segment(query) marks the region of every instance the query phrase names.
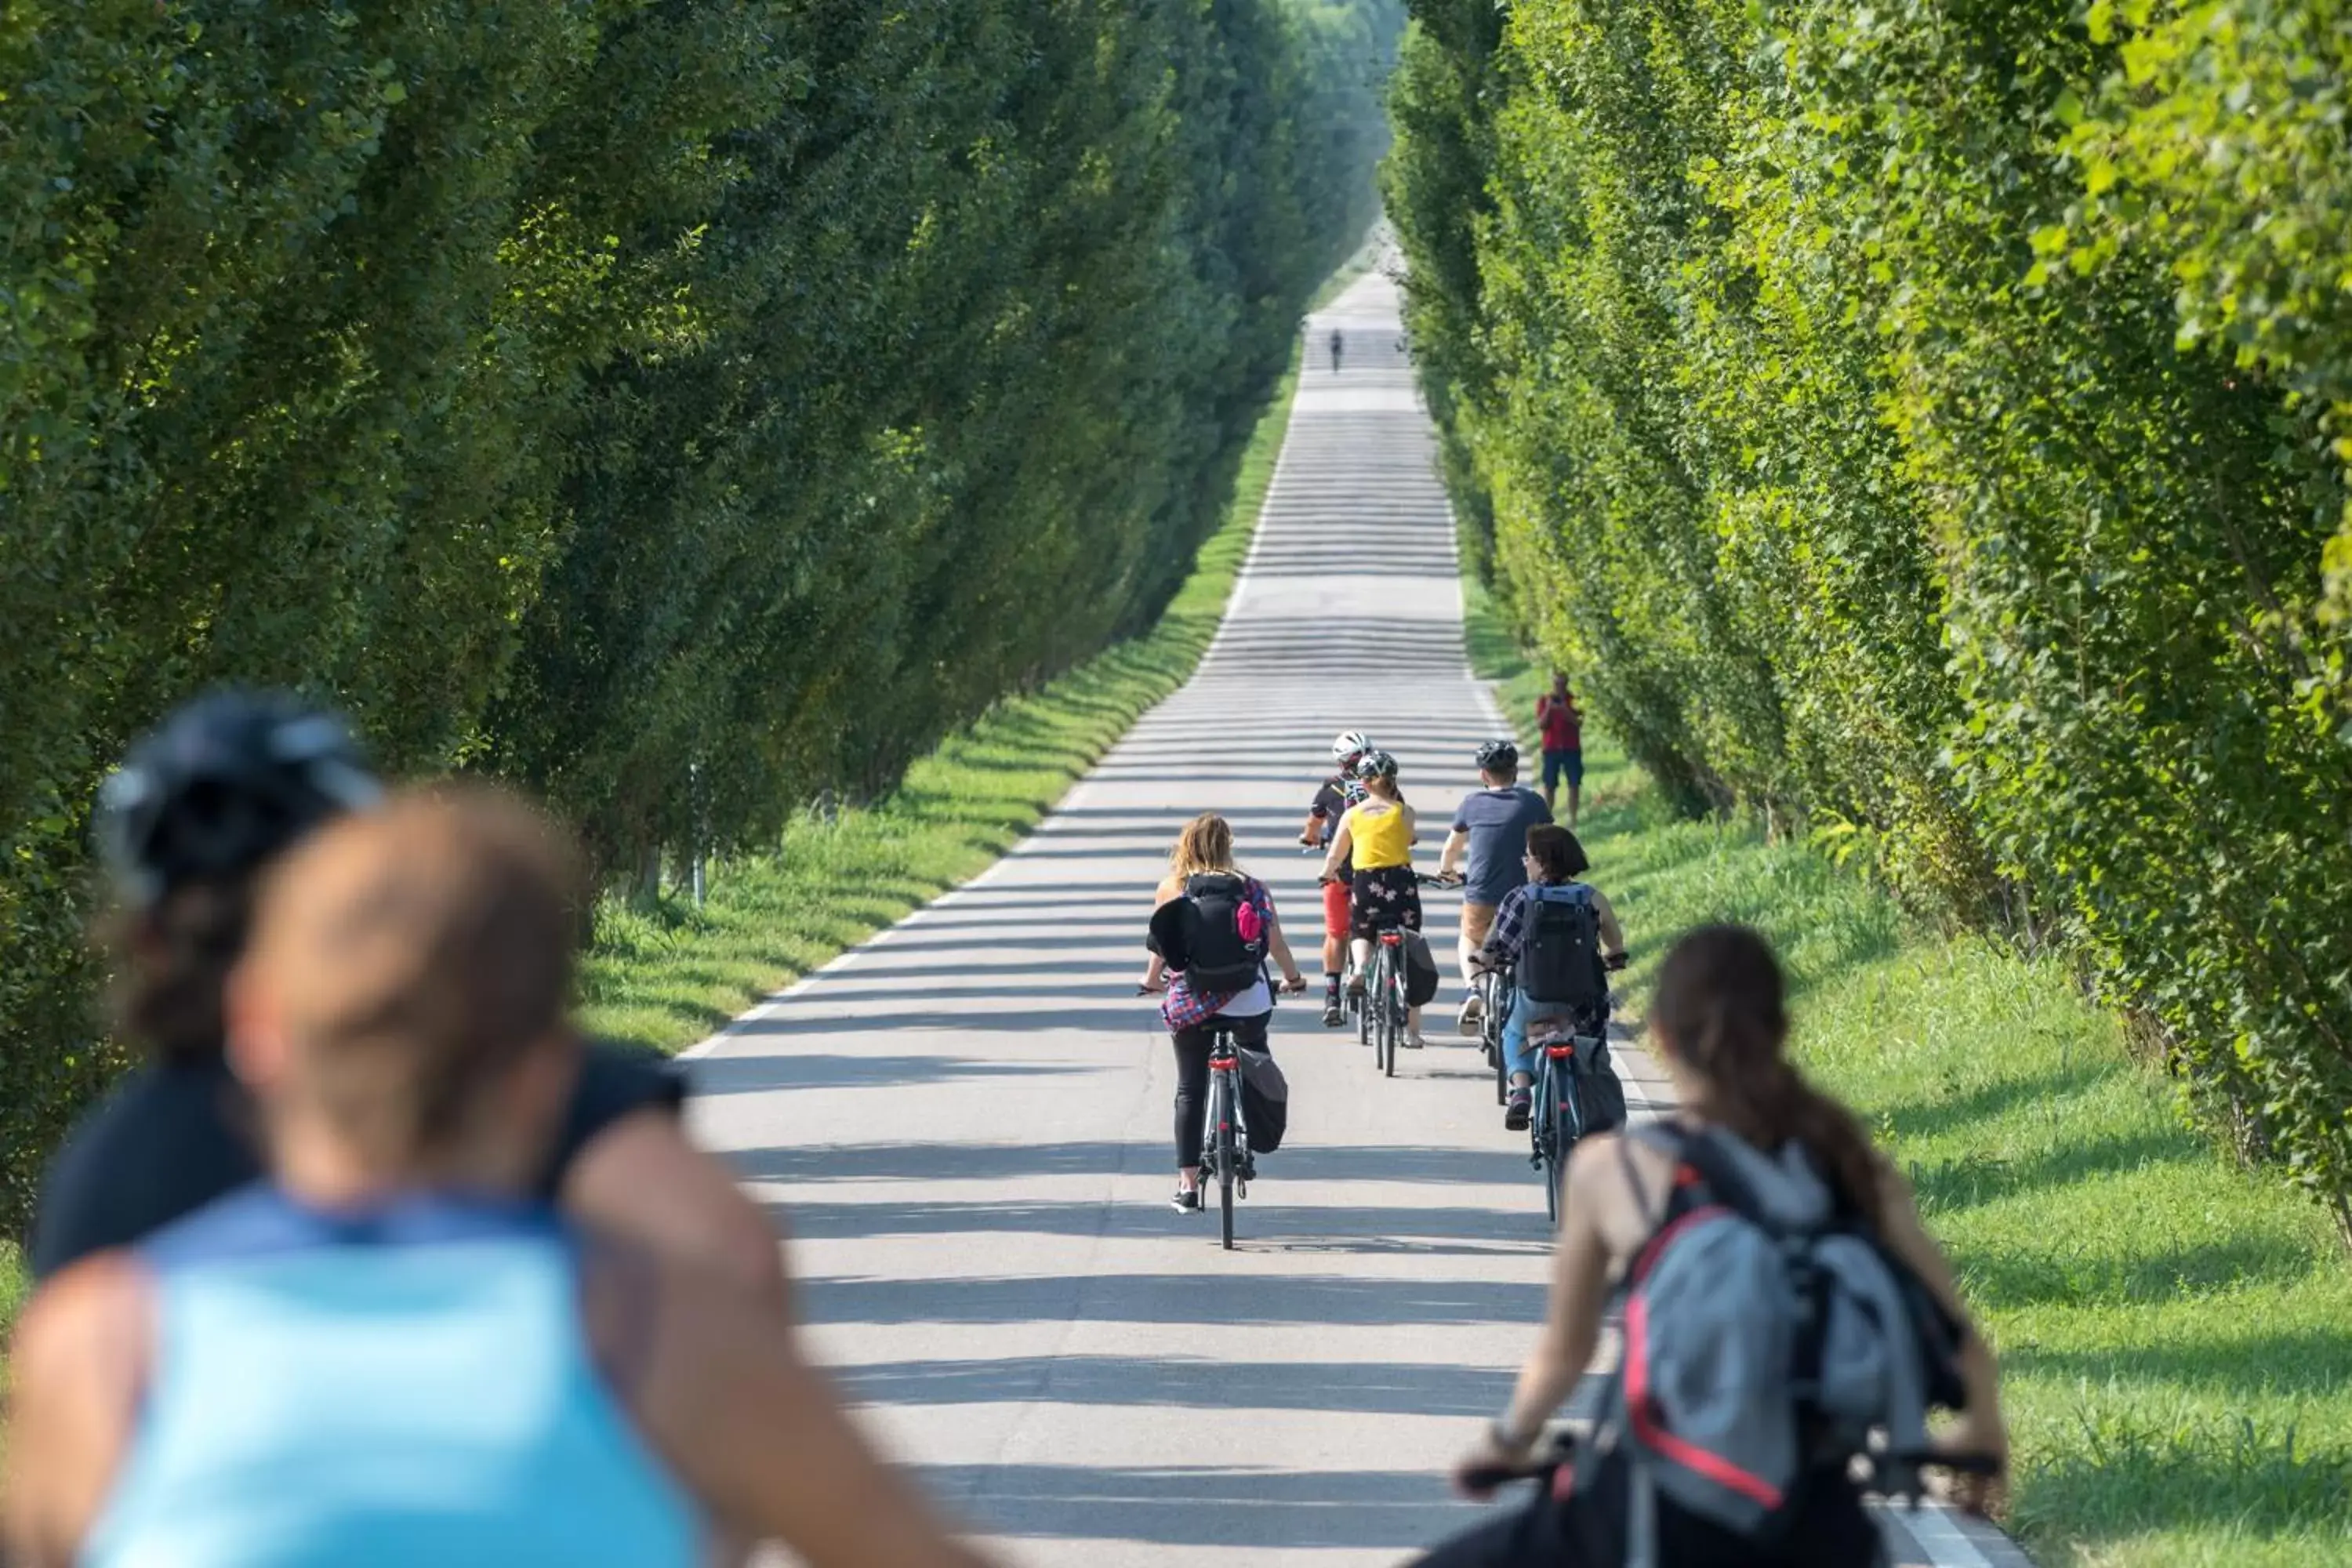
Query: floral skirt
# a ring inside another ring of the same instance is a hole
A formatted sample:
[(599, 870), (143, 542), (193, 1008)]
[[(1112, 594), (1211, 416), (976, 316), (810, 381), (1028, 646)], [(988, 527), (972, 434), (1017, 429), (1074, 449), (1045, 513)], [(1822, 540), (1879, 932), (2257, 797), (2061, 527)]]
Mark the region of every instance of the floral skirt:
[(1410, 865), (1372, 868), (1355, 868), (1351, 888), (1351, 935), (1369, 939), (1383, 929), (1422, 930), (1423, 915), (1418, 882)]

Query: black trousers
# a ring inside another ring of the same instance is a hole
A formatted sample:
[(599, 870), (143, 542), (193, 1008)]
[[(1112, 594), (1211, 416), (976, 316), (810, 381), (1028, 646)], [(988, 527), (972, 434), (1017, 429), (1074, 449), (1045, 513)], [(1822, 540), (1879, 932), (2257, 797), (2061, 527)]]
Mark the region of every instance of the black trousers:
[[(1202, 1162), (1202, 1121), (1208, 1097), (1209, 1059), (1213, 1037), (1211, 1026), (1205, 1023), (1172, 1031), (1178, 1070), (1174, 1119), (1174, 1139), (1179, 1170), (1195, 1167)], [(1230, 1024), (1237, 1044), (1265, 1052), (1270, 1013), (1255, 1016), (1216, 1021)]]

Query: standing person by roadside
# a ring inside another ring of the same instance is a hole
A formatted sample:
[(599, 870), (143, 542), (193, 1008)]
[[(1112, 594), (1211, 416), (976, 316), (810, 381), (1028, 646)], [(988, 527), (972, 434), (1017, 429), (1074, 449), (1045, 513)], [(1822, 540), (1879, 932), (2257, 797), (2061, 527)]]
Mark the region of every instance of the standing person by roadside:
[(1567, 825), (1573, 829), (1579, 819), (1583, 767), (1580, 745), (1581, 712), (1575, 700), (1564, 673), (1556, 673), (1551, 689), (1538, 700), (1536, 712), (1543, 754), (1543, 793), (1546, 807), (1556, 811), (1558, 788), (1564, 780), (1568, 794)]
[(1151, 947), (1139, 988), (1145, 993), (1165, 992), (1160, 1011), (1171, 1032), (1179, 1067), (1173, 1128), (1180, 1183), (1171, 1204), (1180, 1213), (1199, 1212), (1203, 1112), (1207, 1102), (1212, 1017), (1233, 1020), (1235, 1042), (1253, 1050), (1268, 1053), (1267, 1026), (1274, 1002), (1263, 966), (1269, 956), (1282, 973), (1285, 991), (1298, 994), (1306, 985), (1279, 923), (1272, 895), (1262, 881), (1241, 872), (1235, 862), (1231, 825), (1217, 814), (1204, 813), (1185, 826), (1169, 854), (1170, 869), (1155, 890), (1155, 910), (1178, 900), (1192, 900), (1202, 929), (1192, 941), (1201, 957), (1213, 948), (1229, 974), (1212, 974), (1210, 964), (1172, 967), (1158, 945)]
[(283, 858), (257, 899), (250, 938), (228, 983), (227, 1047), (251, 1105), (268, 1174), (131, 1247), (86, 1258), (46, 1284), (26, 1306), (16, 1338), (0, 1532), (27, 1567), (375, 1568), (560, 1563), (577, 1568), (688, 1568), (707, 1561), (715, 1523), (782, 1542), (813, 1565), (973, 1568), (914, 1489), (873, 1455), (772, 1309), (727, 1279), (593, 1227), (575, 1228), (531, 1194), (564, 1121), (582, 1052), (568, 1018), (580, 881), (569, 854), (537, 812), (499, 795), (412, 795), (330, 825)]
[[(1336, 737), (1329, 747), (1337, 770), (1324, 780), (1315, 795), (1298, 842), (1311, 848), (1325, 848), (1347, 810), (1364, 797), (1364, 788), (1355, 773), (1361, 757), (1372, 749), (1370, 741), (1360, 731), (1349, 731)], [(1346, 943), (1349, 929), (1352, 862), (1343, 856), (1335, 873), (1322, 886), (1324, 932), (1321, 953), (1326, 991), (1322, 1021), (1326, 1027), (1339, 1028), (1343, 1021), (1340, 1000)]]
[(1476, 961), (1492, 928), (1497, 907), (1512, 890), (1526, 884), (1525, 857), (1529, 827), (1552, 822), (1552, 812), (1544, 798), (1517, 783), (1518, 752), (1509, 741), (1491, 741), (1479, 747), (1475, 758), (1483, 787), (1462, 801), (1441, 854), (1437, 874), (1449, 879), (1460, 868), (1465, 878), (1457, 953), (1466, 994), (1457, 1020), (1462, 1034), (1477, 1034), (1480, 1001), (1475, 986)]
[[(30, 1252), (37, 1279), (102, 1248), (122, 1247), (256, 1179), (261, 1172), (251, 1103), (224, 1054), (225, 984), (244, 948), (256, 889), (272, 861), (325, 822), (373, 806), (383, 791), (337, 717), (283, 694), (226, 690), (191, 700), (136, 743), (100, 795), (96, 831), (123, 905), (111, 931), (121, 993), (121, 1031), (149, 1055), (72, 1132), (46, 1173)], [(625, 1050), (593, 1046), (586, 1052), (537, 1189), (582, 1218), (725, 1271), (782, 1308), (789, 1305), (778, 1237), (773, 1225), (742, 1194), (725, 1168), (688, 1143), (677, 1117), (685, 1083), (668, 1066)]]

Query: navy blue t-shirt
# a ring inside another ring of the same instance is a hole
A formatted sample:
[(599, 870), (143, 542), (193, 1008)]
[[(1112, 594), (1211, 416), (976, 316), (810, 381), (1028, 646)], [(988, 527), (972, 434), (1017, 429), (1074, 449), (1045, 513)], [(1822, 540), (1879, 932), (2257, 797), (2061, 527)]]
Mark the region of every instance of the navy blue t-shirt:
[(1465, 797), (1455, 815), (1453, 830), (1468, 834), (1463, 896), (1466, 901), (1493, 905), (1527, 880), (1523, 861), (1528, 828), (1554, 820), (1539, 794), (1517, 784), (1499, 789), (1483, 789)]

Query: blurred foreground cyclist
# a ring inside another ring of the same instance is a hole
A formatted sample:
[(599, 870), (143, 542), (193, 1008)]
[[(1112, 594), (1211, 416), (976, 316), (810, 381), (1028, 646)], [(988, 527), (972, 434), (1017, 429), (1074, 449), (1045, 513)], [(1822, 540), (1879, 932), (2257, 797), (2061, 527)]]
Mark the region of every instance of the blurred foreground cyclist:
[[(223, 1054), (223, 984), (243, 950), (257, 880), (269, 862), (325, 821), (376, 805), (383, 792), (338, 718), (284, 694), (221, 690), (187, 703), (136, 744), (100, 794), (97, 835), (125, 908), (113, 934), (122, 996), (121, 1029), (150, 1055), (74, 1131), (47, 1173), (30, 1256), (38, 1279), (97, 1250), (128, 1245), (260, 1174), (253, 1110)], [(688, 1143), (676, 1117), (684, 1082), (667, 1065), (631, 1051), (591, 1047), (576, 1077), (560, 1133), (534, 1177), (535, 1190), (594, 1223), (720, 1269), (782, 1305), (785, 1286), (775, 1230), (719, 1165)]]
[(535, 814), (503, 796), (415, 795), (327, 826), (289, 854), (264, 889), (227, 996), (229, 1052), (254, 1103), (272, 1175), (130, 1248), (87, 1258), (49, 1281), (26, 1307), (16, 1343), (4, 1534), (24, 1563), (260, 1568), (540, 1563), (666, 1568), (704, 1562), (713, 1521), (782, 1540), (816, 1566), (970, 1564), (917, 1496), (870, 1454), (771, 1309), (729, 1281), (592, 1229), (574, 1229), (530, 1193), (557, 1136), (582, 1056), (567, 1020), (578, 881), (569, 858)]
[[(1855, 1468), (1879, 1491), (1915, 1494), (1920, 1468), (1944, 1466), (1961, 1475), (1961, 1501), (1983, 1508), (2006, 1463), (2007, 1445), (1991, 1352), (1966, 1317), (1947, 1260), (1921, 1226), (1911, 1190), (1844, 1107), (1811, 1088), (1788, 1059), (1784, 977), (1768, 944), (1748, 928), (1714, 924), (1684, 935), (1660, 965), (1650, 1027), (1683, 1109), (1673, 1121), (1580, 1139), (1569, 1163), (1546, 1326), (1504, 1413), (1456, 1470), (1457, 1483), (1475, 1496), (1513, 1474), (1549, 1474), (1552, 1483), (1527, 1510), (1455, 1538), (1423, 1560), (1438, 1568), (1863, 1568), (1885, 1560)], [(1537, 1462), (1547, 1423), (1591, 1363), (1614, 1279), (1623, 1315), (1622, 1352), (1591, 1433), (1566, 1466)], [(1958, 1423), (1931, 1441), (1924, 1430), (1927, 1407), (1958, 1409)]]

